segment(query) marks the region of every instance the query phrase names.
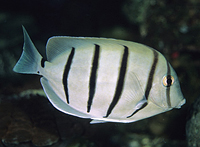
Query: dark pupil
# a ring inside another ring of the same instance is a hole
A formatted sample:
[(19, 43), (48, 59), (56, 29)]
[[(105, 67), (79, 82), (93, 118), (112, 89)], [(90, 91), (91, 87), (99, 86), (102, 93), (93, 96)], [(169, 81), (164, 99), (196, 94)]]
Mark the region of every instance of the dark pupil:
[(172, 81), (171, 76), (168, 75), (167, 78), (167, 86), (171, 86)]

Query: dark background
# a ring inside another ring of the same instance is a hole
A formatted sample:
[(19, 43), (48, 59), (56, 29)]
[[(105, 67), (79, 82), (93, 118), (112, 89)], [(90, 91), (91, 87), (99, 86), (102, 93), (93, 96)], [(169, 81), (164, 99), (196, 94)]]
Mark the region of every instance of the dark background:
[[(185, 124), (187, 120), (188, 110), (192, 103), (200, 94), (200, 32), (200, 3), (196, 0), (151, 0), (147, 1), (143, 0), (139, 1), (135, 0), (49, 0), (1, 0), (0, 3), (0, 91), (1, 95), (7, 96), (20, 93), (25, 90), (32, 89), (40, 89), (39, 76), (24, 75), (16, 74), (11, 70), (21, 55), (23, 43), (22, 25), (24, 25), (31, 38), (40, 52), (45, 56), (45, 44), (49, 37), (56, 36), (79, 36), (102, 37), (115, 38), (133, 41), (145, 44), (154, 48), (164, 54), (174, 68), (178, 75), (183, 93), (186, 99), (187, 104), (183, 106), (180, 110), (174, 110), (161, 117), (164, 118), (169, 115), (172, 119), (166, 123), (164, 131), (159, 134), (153, 134), (160, 136), (177, 140), (185, 140)], [(149, 130), (144, 133), (152, 134)]]

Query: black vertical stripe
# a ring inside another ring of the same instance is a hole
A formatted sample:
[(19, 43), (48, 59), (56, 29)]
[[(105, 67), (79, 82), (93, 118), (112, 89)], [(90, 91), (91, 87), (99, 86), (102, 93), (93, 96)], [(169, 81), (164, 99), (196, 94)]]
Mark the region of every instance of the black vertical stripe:
[(69, 101), (68, 86), (68, 77), (70, 69), (72, 62), (75, 52), (75, 48), (73, 46), (72, 49), (66, 64), (65, 67), (63, 74), (63, 82), (62, 80), (63, 84), (65, 93), (67, 102), (69, 105)]
[(128, 53), (128, 48), (127, 46), (123, 46), (125, 47), (124, 50), (124, 51), (121, 63), (120, 72), (118, 78), (117, 84), (114, 96), (112, 101), (107, 111), (107, 112), (106, 116), (103, 117), (108, 117), (111, 113), (115, 106), (119, 100), (121, 96), (122, 93), (125, 80), (125, 76), (127, 67), (128, 56), (129, 52)]
[(154, 60), (152, 65), (151, 68), (148, 78), (148, 81), (146, 86), (145, 95), (145, 96), (148, 101), (149, 94), (152, 87), (153, 81), (154, 76), (156, 67), (158, 60), (158, 53), (154, 50), (152, 50), (154, 55)]
[[(148, 77), (148, 79), (145, 92), (144, 97), (145, 95), (146, 100), (148, 100), (149, 94), (152, 87), (154, 76), (158, 60), (158, 53), (154, 50), (152, 50), (154, 55), (153, 63), (150, 70)], [(129, 116), (127, 118), (131, 117), (139, 111), (144, 108), (148, 105), (148, 103), (144, 103), (142, 107), (139, 109), (138, 109), (135, 111)]]
[(89, 96), (87, 104), (87, 112), (90, 112), (91, 107), (95, 92), (96, 85), (97, 73), (99, 61), (99, 57), (100, 47), (99, 45), (95, 44), (95, 51), (93, 59), (92, 67), (90, 76), (89, 87)]
[[(166, 92), (167, 104), (169, 108), (171, 107), (170, 96), (170, 86), (172, 85), (170, 85), (166, 87)], [(171, 78), (171, 72), (169, 64), (167, 60), (166, 59), (167, 65), (167, 79), (172, 79)], [(168, 77), (169, 77), (170, 78), (168, 78)]]

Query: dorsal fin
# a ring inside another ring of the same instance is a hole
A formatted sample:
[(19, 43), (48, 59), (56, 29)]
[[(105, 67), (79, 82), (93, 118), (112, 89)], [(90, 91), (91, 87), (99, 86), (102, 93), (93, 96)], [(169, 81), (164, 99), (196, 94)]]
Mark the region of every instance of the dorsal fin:
[(83, 37), (74, 37), (60, 36), (56, 37), (58, 36), (55, 37), (51, 37), (48, 41), (46, 47), (47, 60), (50, 61), (51, 61), (59, 55), (62, 54), (67, 51), (71, 50), (73, 46), (75, 49), (79, 46), (83, 46), (88, 45), (93, 43), (85, 40), (88, 40)]
[(67, 51), (71, 50), (73, 46), (76, 50), (76, 48), (82, 46), (80, 47), (84, 48), (84, 46), (89, 47), (90, 45), (99, 44), (104, 44), (109, 42), (109, 44), (113, 44), (115, 42), (112, 42), (117, 40), (113, 39), (102, 38), (88, 37), (78, 37), (60, 36), (56, 36), (49, 38), (49, 40), (47, 42), (46, 48), (47, 60), (51, 62), (51, 61), (59, 55), (62, 54)]

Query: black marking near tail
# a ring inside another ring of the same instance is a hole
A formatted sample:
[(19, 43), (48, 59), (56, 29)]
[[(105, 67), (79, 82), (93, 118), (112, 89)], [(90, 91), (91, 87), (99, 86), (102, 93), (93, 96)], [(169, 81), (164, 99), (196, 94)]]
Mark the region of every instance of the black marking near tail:
[[(152, 50), (154, 55), (154, 58), (153, 63), (151, 67), (151, 69), (149, 73), (148, 79), (145, 92), (144, 97), (145, 95), (146, 100), (148, 100), (149, 94), (152, 87), (154, 76), (158, 60), (158, 53), (154, 50)], [(144, 103), (144, 105), (140, 108), (135, 111), (129, 116), (126, 118), (130, 118), (131, 117), (139, 111), (146, 107), (148, 104), (149, 103)]]
[(75, 48), (73, 46), (72, 49), (66, 64), (64, 69), (63, 76), (63, 82), (62, 80), (63, 84), (65, 93), (67, 102), (69, 105), (69, 101), (68, 86), (68, 77), (70, 69), (72, 62), (75, 52)]
[[(170, 85), (166, 87), (166, 95), (168, 107), (171, 108), (170, 94), (170, 90), (171, 82)], [(166, 59), (167, 65), (167, 81), (168, 79), (171, 80), (171, 73), (170, 66), (167, 60)]]
[(96, 85), (97, 73), (98, 68), (99, 60), (100, 46), (96, 44), (95, 45), (95, 50), (93, 59), (91, 72), (90, 76), (89, 87), (89, 96), (87, 104), (87, 112), (89, 113), (91, 108), (92, 102), (94, 97)]
[(129, 54), (128, 50), (129, 50), (127, 46), (123, 46), (126, 48), (124, 48), (124, 52), (121, 63), (120, 72), (118, 78), (118, 80), (114, 96), (112, 101), (107, 111), (107, 112), (106, 116), (103, 117), (108, 117), (111, 113), (115, 106), (119, 100), (121, 96), (123, 89), (125, 80), (125, 76), (127, 67), (128, 55)]
[(45, 61), (46, 61), (43, 57), (41, 60), (41, 67), (43, 67), (44, 69), (45, 65)]

